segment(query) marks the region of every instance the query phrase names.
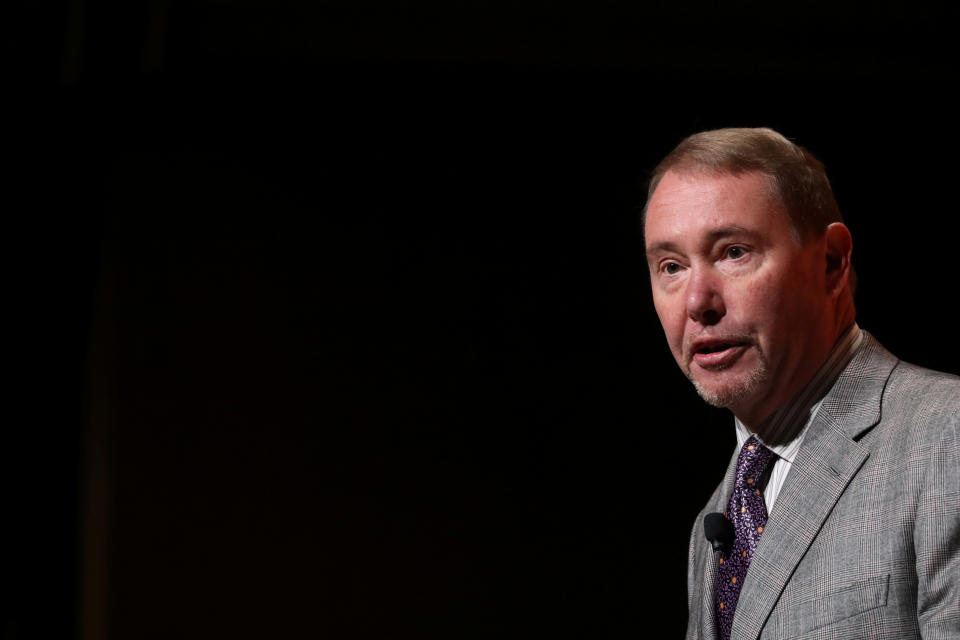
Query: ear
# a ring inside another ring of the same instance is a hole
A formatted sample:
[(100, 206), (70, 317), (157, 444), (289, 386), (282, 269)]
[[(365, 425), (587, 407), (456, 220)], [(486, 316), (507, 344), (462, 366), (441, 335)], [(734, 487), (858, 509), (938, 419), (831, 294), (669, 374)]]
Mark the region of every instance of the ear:
[(826, 261), (826, 280), (827, 292), (832, 295), (838, 294), (847, 286), (850, 275), (852, 248), (852, 237), (848, 228), (842, 223), (832, 223), (826, 228), (825, 237)]

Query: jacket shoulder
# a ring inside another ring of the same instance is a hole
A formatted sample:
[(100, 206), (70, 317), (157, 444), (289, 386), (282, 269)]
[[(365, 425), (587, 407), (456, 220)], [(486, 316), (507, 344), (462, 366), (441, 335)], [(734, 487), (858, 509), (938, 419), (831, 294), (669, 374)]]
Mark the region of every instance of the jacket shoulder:
[(896, 366), (891, 373), (883, 398), (882, 411), (885, 416), (890, 414), (913, 423), (934, 424), (951, 427), (955, 430), (960, 422), (960, 377), (947, 373), (935, 371), (901, 361)]

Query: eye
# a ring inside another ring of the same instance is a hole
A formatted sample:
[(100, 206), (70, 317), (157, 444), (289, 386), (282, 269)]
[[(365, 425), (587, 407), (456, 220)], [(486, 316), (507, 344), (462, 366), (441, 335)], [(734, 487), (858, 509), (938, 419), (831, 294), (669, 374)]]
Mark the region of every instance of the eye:
[(662, 272), (668, 275), (674, 275), (678, 273), (681, 269), (681, 265), (676, 262), (665, 262), (661, 267)]
[(746, 255), (747, 251), (744, 247), (735, 245), (734, 246), (728, 247), (725, 252), (726, 257), (730, 259), (735, 260), (739, 259)]

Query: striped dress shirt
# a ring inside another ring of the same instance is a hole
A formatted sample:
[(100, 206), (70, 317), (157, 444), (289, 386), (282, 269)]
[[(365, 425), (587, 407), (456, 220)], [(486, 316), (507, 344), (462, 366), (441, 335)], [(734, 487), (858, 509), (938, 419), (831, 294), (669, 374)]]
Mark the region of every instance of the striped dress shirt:
[[(767, 511), (770, 512), (811, 423), (817, 412), (823, 399), (862, 344), (863, 334), (855, 322), (839, 338), (824, 363), (806, 386), (785, 405), (768, 418), (761, 426), (760, 431), (765, 434), (767, 442), (757, 437), (777, 455), (764, 494)], [(735, 418), (738, 451), (753, 433)]]

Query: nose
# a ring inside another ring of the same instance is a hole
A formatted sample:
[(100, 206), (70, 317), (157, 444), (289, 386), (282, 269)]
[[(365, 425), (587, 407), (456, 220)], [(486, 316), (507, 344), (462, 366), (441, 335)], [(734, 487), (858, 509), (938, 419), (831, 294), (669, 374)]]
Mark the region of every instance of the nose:
[(686, 303), (688, 316), (696, 322), (704, 326), (716, 325), (726, 312), (720, 284), (709, 270), (697, 269), (692, 268), (686, 290)]

